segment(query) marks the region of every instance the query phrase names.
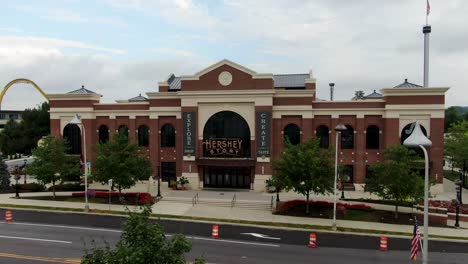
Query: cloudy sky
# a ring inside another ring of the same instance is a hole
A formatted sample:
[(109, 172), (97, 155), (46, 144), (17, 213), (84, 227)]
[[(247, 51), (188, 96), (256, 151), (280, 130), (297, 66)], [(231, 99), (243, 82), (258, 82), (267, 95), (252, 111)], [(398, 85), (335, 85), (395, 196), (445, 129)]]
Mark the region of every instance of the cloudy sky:
[[(192, 74), (224, 58), (231, 60), (261, 73), (306, 73), (312, 70), (317, 80), (319, 98), (329, 98), (328, 82), (336, 82), (336, 99), (350, 99), (356, 90), (364, 90), (366, 94), (385, 87), (393, 87), (405, 79), (418, 84), (422, 84), (423, 52), (422, 26), (425, 22), (426, 0), (203, 0), (98, 0), (90, 1), (68, 0), (0, 0), (2, 12), (0, 19), (0, 89), (15, 78), (28, 78), (34, 81), (47, 93), (63, 93), (80, 88), (82, 84), (89, 89), (104, 94), (102, 102), (112, 102), (117, 99), (127, 99), (142, 93), (157, 90), (157, 82), (165, 80), (170, 73), (181, 75)], [(464, 87), (468, 77), (468, 19), (468, 0), (430, 0), (431, 10), (429, 21), (432, 27), (430, 54), (430, 86), (451, 86), (446, 98), (447, 105), (468, 105), (468, 90)], [(18, 84), (8, 91), (2, 104), (2, 109), (20, 109), (34, 107), (44, 100), (40, 94), (26, 84)]]

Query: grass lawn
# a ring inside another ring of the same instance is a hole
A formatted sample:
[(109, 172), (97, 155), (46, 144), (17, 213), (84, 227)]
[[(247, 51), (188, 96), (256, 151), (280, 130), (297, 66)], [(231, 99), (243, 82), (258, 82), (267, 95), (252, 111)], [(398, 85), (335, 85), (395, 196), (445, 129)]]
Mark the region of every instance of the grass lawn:
[(453, 174), (451, 170), (444, 170), (444, 177), (452, 181), (459, 179), (460, 179), (460, 173), (455, 171), (454, 170)]

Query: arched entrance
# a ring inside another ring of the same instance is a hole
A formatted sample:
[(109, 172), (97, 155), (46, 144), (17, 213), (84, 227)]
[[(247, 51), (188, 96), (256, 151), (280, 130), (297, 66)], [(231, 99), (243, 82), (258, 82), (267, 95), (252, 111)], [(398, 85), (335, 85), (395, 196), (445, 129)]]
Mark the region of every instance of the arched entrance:
[(202, 150), (203, 156), (198, 159), (198, 164), (202, 167), (204, 187), (227, 188), (250, 188), (253, 176), (252, 175), (254, 162), (251, 158), (251, 143), (250, 138), (251, 134), (248, 124), (244, 118), (235, 112), (229, 111), (223, 111), (215, 114), (209, 118), (204, 127), (203, 133)]

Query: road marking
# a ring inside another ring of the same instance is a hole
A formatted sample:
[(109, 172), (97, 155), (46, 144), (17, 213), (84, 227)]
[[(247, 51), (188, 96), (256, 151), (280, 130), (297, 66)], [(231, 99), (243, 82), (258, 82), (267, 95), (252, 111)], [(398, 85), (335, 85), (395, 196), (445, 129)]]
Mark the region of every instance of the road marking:
[(60, 258), (55, 258), (41, 257), (31, 256), (21, 255), (6, 253), (0, 253), (0, 257), (9, 258), (20, 259), (29, 260), (33, 260), (47, 262), (56, 263), (75, 264), (81, 263), (80, 259)]
[(30, 223), (12, 222), (13, 223), (0, 222), (0, 223), (5, 224), (21, 225), (30, 226), (49, 227), (60, 228), (69, 229), (86, 230), (93, 231), (112, 232), (116, 233), (120, 233), (123, 232), (119, 230), (107, 229), (97, 228), (93, 228), (74, 226), (52, 225), (48, 224), (36, 224)]
[(275, 240), (280, 240), (280, 238), (273, 237), (269, 237), (271, 236), (255, 233), (240, 233), (244, 235), (249, 235), (259, 238), (261, 238)]
[(280, 245), (274, 244), (261, 243), (249, 242), (237, 241), (231, 240), (215, 239), (198, 237), (186, 236), (186, 238), (197, 240), (201, 240), (217, 242), (221, 242), (238, 244), (253, 245), (271, 247), (280, 247)]
[(70, 244), (73, 242), (69, 241), (53, 240), (45, 239), (33, 238), (23, 237), (5, 236), (0, 235), (0, 238), (15, 239), (24, 240), (39, 241), (44, 242), (59, 243)]

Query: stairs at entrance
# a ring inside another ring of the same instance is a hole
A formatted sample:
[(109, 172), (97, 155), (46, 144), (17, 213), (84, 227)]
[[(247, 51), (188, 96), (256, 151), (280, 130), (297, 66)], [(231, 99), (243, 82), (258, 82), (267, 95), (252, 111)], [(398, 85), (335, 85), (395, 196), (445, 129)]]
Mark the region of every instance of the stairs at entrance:
[(267, 211), (272, 212), (271, 202), (267, 201), (257, 201), (235, 200), (235, 201), (224, 199), (208, 199), (204, 198), (198, 199), (195, 203), (192, 198), (180, 197), (164, 197), (158, 202), (165, 202), (178, 203), (191, 204), (194, 206), (200, 206), (223, 207), (228, 207), (252, 210)]

